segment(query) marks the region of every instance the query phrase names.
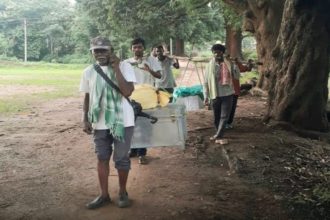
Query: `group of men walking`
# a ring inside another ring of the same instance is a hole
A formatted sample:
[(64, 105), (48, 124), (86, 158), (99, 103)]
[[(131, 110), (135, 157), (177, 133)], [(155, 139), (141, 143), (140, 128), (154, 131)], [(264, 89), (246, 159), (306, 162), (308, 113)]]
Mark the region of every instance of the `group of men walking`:
[[(130, 206), (126, 185), (131, 164), (130, 157), (138, 156), (140, 164), (146, 164), (146, 148), (130, 149), (135, 124), (134, 111), (127, 98), (132, 94), (135, 85), (142, 84), (148, 84), (172, 93), (176, 85), (172, 72), (172, 67), (179, 68), (179, 61), (164, 55), (163, 45), (154, 47), (150, 56), (144, 56), (145, 42), (142, 38), (135, 38), (131, 43), (132, 57), (123, 61), (118, 58), (113, 51), (113, 47), (108, 39), (97, 36), (90, 41), (90, 50), (97, 64), (91, 65), (84, 70), (80, 85), (80, 91), (85, 93), (83, 108), (83, 130), (89, 134), (93, 133), (93, 137), (97, 159), (97, 168), (100, 191), (100, 195), (86, 205), (88, 209), (95, 209), (103, 206), (111, 202), (108, 187), (109, 165), (110, 158), (113, 152), (113, 160), (118, 173), (119, 183), (118, 207), (122, 208)], [(224, 138), (225, 129), (230, 127), (235, 110), (239, 91), (239, 82), (240, 72), (238, 66), (224, 56), (226, 48), (220, 44), (214, 44), (211, 49), (214, 56), (209, 63), (206, 72), (206, 79), (204, 85), (205, 104), (211, 104), (214, 114), (215, 134), (211, 136), (210, 140), (218, 144), (227, 144), (228, 140)], [(114, 89), (99, 73), (96, 69), (99, 65), (103, 72), (119, 89)]]

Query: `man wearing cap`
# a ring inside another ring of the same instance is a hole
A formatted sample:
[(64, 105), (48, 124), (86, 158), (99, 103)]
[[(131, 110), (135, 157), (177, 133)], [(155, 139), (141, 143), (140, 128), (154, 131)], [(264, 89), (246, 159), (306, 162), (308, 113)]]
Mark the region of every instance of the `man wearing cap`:
[[(131, 47), (134, 57), (124, 60), (128, 62), (133, 66), (136, 78), (136, 84), (148, 84), (155, 87), (155, 80), (161, 78), (161, 66), (157, 63), (156, 59), (149, 56), (144, 58), (145, 43), (144, 39), (140, 38), (134, 38), (131, 43)], [(138, 156), (139, 160), (139, 164), (147, 164), (146, 154), (148, 150), (145, 148), (136, 148), (131, 150), (130, 157)]]
[(114, 54), (109, 40), (101, 37), (96, 37), (91, 40), (91, 45), (90, 50), (96, 62), (107, 76), (119, 87), (120, 93), (114, 89), (98, 74), (93, 65), (88, 66), (83, 72), (82, 78), (80, 84), (80, 91), (85, 93), (83, 108), (83, 131), (90, 135), (93, 130), (93, 137), (97, 159), (97, 167), (100, 190), (100, 195), (85, 206), (89, 209), (95, 209), (103, 206), (111, 202), (108, 189), (109, 163), (113, 150), (113, 160), (118, 173), (119, 181), (119, 196), (118, 205), (121, 209), (130, 205), (126, 188), (127, 179), (131, 164), (129, 156), (130, 145), (134, 127), (134, 113), (130, 103), (124, 98), (130, 96), (134, 89), (135, 77), (133, 68), (128, 62), (120, 62), (119, 58)]

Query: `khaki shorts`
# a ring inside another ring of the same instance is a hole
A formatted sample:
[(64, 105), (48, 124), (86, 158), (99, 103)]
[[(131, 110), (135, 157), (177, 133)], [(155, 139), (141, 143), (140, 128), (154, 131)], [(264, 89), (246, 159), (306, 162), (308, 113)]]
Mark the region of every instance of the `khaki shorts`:
[[(134, 127), (126, 127), (125, 130), (124, 141), (122, 142), (117, 140), (110, 134), (109, 129), (105, 130), (94, 130), (94, 135), (93, 135), (95, 147), (95, 152), (97, 155), (98, 159), (103, 161), (110, 160), (111, 155), (113, 150), (113, 160), (115, 164), (115, 168), (119, 170), (130, 170), (131, 164), (129, 156), (129, 152), (132, 138), (134, 130)], [(114, 145), (114, 147), (111, 146)]]

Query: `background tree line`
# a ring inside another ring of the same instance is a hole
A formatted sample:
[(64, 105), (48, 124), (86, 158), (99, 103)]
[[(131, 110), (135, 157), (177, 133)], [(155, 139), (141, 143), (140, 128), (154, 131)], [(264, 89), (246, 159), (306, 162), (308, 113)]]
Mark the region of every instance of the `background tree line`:
[[(241, 43), (243, 38), (241, 28), (242, 17), (221, 1), (192, 1), (180, 0), (176, 1), (160, 0), (156, 1), (146, 0), (137, 2), (125, 0), (121, 1), (99, 0), (90, 1), (84, 0), (76, 0), (74, 5), (68, 0), (55, 0), (50, 2), (43, 0), (39, 1), (33, 0), (5, 0), (0, 5), (0, 56), (8, 58), (16, 58), (22, 60), (24, 56), (24, 18), (27, 23), (27, 33), (28, 61), (64, 62), (87, 62), (88, 43), (90, 38), (99, 35), (109, 36), (114, 43), (115, 49), (120, 56), (125, 57), (130, 55), (129, 44), (131, 39), (138, 36), (144, 37), (149, 46), (160, 43), (169, 46), (171, 38), (173, 54), (180, 55), (192, 53), (184, 50), (195, 48), (209, 51), (210, 45), (217, 41), (226, 42), (229, 51), (233, 56), (242, 58)], [(253, 45), (251, 38), (248, 43)], [(235, 40), (228, 43), (228, 39)]]
[(87, 61), (86, 53), (89, 46), (89, 39), (98, 35), (108, 36), (114, 43), (116, 51), (125, 57), (129, 56), (129, 43), (132, 38), (139, 36), (144, 37), (149, 46), (161, 43), (169, 46), (171, 38), (176, 55), (184, 55), (185, 42), (199, 48), (217, 40), (224, 41), (226, 36), (225, 25), (226, 20), (223, 5), (220, 1), (176, 1), (160, 0), (156, 1), (148, 0), (141, 1), (117, 0), (77, 0), (75, 5), (66, 0), (56, 0), (52, 1), (40, 0), (6, 0), (0, 4), (0, 53), (1, 57), (24, 59), (24, 18), (27, 23), (27, 48), (29, 61), (44, 61), (63, 62), (67, 60), (81, 62)]

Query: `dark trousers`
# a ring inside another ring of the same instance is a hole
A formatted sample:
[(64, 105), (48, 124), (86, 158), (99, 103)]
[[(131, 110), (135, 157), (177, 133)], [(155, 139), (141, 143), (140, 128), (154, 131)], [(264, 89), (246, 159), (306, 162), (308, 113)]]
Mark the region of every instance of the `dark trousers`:
[[(173, 95), (174, 89), (175, 88), (165, 88), (164, 90), (171, 94), (172, 95)], [(173, 96), (171, 96), (169, 102), (170, 103), (172, 103), (173, 99)]]
[(145, 148), (134, 148), (130, 150), (130, 154), (133, 155), (141, 156), (145, 156), (147, 152), (147, 149)]
[(173, 94), (174, 90), (174, 88), (165, 88), (164, 90), (171, 94)]
[(233, 95), (228, 95), (230, 96), (219, 97), (215, 97), (217, 98), (212, 100), (212, 104), (214, 116), (214, 123), (216, 130), (216, 134), (214, 135), (218, 138), (222, 138), (224, 134), (225, 126), (227, 123), (231, 112), (233, 100)]
[(232, 109), (227, 123), (229, 124), (233, 124), (232, 123), (234, 119), (236, 108), (237, 107), (238, 95), (233, 95), (233, 98)]

